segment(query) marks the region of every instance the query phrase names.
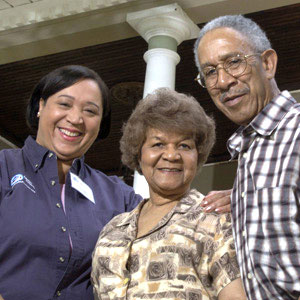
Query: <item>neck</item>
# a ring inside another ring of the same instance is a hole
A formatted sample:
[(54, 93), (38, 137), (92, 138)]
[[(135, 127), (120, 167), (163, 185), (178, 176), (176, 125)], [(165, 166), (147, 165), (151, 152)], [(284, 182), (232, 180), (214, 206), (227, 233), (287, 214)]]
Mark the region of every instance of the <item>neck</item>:
[(65, 184), (66, 176), (69, 171), (70, 168), (72, 164), (73, 160), (69, 161), (63, 161), (58, 159), (57, 162), (58, 171), (59, 181), (60, 184)]
[(271, 82), (271, 91), (272, 95), (271, 100), (273, 99), (280, 94), (280, 91), (275, 80), (273, 79)]
[(183, 192), (185, 193), (177, 194), (169, 194), (167, 195), (156, 192), (150, 189), (150, 201), (152, 205), (158, 207), (167, 206), (171, 205), (175, 203), (175, 205), (180, 201), (182, 197), (186, 195), (188, 191)]

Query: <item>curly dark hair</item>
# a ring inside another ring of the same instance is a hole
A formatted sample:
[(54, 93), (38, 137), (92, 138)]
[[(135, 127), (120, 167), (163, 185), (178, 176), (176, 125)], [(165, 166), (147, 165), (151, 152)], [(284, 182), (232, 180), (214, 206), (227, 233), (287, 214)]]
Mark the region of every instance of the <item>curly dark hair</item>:
[(177, 92), (167, 88), (159, 88), (154, 93), (147, 95), (147, 97), (139, 102), (127, 122), (123, 127), (123, 135), (120, 141), (120, 147), (122, 155), (122, 163), (131, 169), (136, 169), (141, 175), (142, 173), (139, 165), (139, 161), (141, 156), (141, 149), (146, 139), (147, 130), (152, 128), (164, 131), (168, 131), (177, 132), (181, 134), (191, 134), (194, 138), (198, 153), (198, 169), (204, 164), (215, 141), (215, 125), (213, 119), (206, 115), (203, 109), (194, 97)]

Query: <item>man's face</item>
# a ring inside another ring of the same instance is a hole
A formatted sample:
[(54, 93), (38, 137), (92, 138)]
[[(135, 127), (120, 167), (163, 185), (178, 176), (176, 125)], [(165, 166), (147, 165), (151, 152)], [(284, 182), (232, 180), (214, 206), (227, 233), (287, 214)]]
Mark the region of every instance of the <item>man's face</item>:
[(246, 37), (237, 31), (230, 28), (218, 28), (207, 33), (200, 42), (198, 49), (198, 55), (200, 64), (202, 68), (207, 66), (218, 67), (218, 79), (215, 86), (208, 88), (208, 91), (217, 108), (225, 114), (230, 120), (239, 125), (248, 125), (252, 120), (273, 97), (270, 81), (272, 76), (265, 69), (269, 67), (264, 62), (264, 54), (247, 58), (247, 66), (244, 72), (239, 77), (234, 77), (227, 73), (222, 67), (224, 62), (227, 58), (238, 54), (242, 56), (254, 54), (255, 52), (250, 45)]

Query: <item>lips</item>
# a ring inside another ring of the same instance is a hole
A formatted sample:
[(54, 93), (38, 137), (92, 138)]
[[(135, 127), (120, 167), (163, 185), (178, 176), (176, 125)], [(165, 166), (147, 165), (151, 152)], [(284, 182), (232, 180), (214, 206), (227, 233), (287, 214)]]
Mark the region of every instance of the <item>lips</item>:
[(225, 97), (225, 98), (221, 101), (225, 103), (226, 102), (231, 101), (244, 95), (245, 94), (242, 94), (238, 95), (234, 95)]
[(81, 133), (77, 131), (69, 130), (63, 128), (59, 128), (60, 132), (61, 132), (65, 135), (69, 137), (77, 137), (81, 135)]
[(222, 100), (221, 98), (221, 101), (224, 105), (229, 106), (233, 106), (239, 103), (242, 99), (242, 97), (246, 94), (240, 94), (238, 95), (228, 96), (223, 98)]
[(231, 89), (227, 91), (222, 93), (220, 97), (220, 102), (225, 105), (228, 106), (233, 106), (239, 103), (242, 99), (242, 97), (249, 93), (250, 91), (248, 87), (244, 87), (246, 88), (234, 89), (236, 90)]
[(180, 172), (183, 170), (176, 168), (157, 168), (161, 171), (168, 172)]

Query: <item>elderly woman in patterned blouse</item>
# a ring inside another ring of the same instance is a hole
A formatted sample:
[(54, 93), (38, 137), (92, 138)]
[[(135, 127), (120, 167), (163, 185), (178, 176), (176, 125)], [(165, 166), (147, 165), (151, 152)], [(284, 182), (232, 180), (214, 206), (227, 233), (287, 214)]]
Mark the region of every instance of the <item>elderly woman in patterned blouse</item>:
[(149, 185), (150, 198), (143, 201), (132, 212), (119, 215), (106, 225), (100, 235), (93, 256), (93, 264), (92, 279), (95, 299), (190, 299), (197, 300), (216, 299), (223, 300), (246, 299), (239, 274), (231, 229), (231, 219), (229, 214), (205, 213), (200, 205), (203, 195), (195, 189), (191, 189), (191, 184), (197, 172), (206, 160), (215, 139), (214, 121), (206, 115), (196, 99), (162, 87), (140, 101), (124, 128), (121, 141), (122, 163), (144, 175)]

